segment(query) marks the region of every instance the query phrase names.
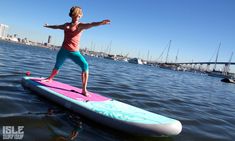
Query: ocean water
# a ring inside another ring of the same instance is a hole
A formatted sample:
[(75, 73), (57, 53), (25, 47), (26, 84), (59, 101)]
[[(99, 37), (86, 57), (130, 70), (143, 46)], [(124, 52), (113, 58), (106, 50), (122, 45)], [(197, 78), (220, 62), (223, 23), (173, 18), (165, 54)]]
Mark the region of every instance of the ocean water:
[[(30, 71), (32, 76), (43, 77), (47, 77), (50, 73), (54, 65), (57, 51), (50, 50), (45, 48), (27, 46), (0, 41), (0, 138), (1, 141), (3, 138), (3, 127), (8, 126), (15, 126), (13, 127), (23, 126), (24, 135), (22, 140), (30, 141), (55, 140), (68, 140), (73, 133), (75, 141), (131, 141), (133, 140), (148, 141), (232, 141), (235, 137), (235, 85), (220, 82), (220, 78), (211, 77), (197, 73), (172, 71), (149, 66), (133, 64), (85, 56), (90, 66), (90, 74), (88, 86), (89, 91), (96, 92), (112, 98), (162, 115), (180, 120), (183, 126), (182, 132), (179, 135), (171, 137), (140, 137), (121, 133), (92, 122), (83, 117), (71, 112), (48, 100), (22, 87), (21, 83), (21, 79), (25, 74), (26, 71)], [(80, 68), (76, 64), (69, 60), (67, 60), (56, 79), (56, 80), (76, 86), (81, 88)]]

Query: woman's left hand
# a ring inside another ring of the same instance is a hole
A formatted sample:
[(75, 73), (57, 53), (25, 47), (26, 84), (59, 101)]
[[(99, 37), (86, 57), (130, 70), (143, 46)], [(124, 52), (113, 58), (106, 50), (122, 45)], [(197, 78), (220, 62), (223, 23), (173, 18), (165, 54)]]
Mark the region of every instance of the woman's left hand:
[(102, 24), (110, 24), (111, 21), (107, 19), (105, 20), (104, 21), (103, 19)]

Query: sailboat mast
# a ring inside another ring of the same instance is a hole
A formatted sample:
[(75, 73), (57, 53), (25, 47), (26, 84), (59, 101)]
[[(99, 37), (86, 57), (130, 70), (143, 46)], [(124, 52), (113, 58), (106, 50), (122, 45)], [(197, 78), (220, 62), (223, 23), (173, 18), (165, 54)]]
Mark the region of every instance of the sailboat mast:
[(169, 52), (171, 45), (171, 39), (169, 42), (169, 46), (167, 52), (166, 60), (165, 63), (167, 63), (168, 59)]
[(166, 46), (159, 57), (158, 56), (158, 61), (162, 62), (162, 57), (167, 47), (168, 46)]
[(218, 58), (220, 48), (221, 44), (221, 42), (220, 42), (217, 52), (216, 58), (213, 70), (215, 71)]
[(224, 71), (225, 69), (225, 74), (228, 74), (230, 67), (231, 62), (233, 57), (233, 51), (230, 57), (227, 65), (225, 65)]
[(109, 49), (108, 53), (110, 54), (111, 52), (112, 40), (111, 40), (109, 45)]
[(178, 48), (176, 58), (175, 57), (175, 62), (176, 64), (178, 60), (178, 56), (179, 50)]
[(149, 51), (148, 49), (147, 57), (147, 61), (149, 61)]
[(229, 66), (231, 63), (233, 55), (233, 51), (232, 53), (229, 60)]

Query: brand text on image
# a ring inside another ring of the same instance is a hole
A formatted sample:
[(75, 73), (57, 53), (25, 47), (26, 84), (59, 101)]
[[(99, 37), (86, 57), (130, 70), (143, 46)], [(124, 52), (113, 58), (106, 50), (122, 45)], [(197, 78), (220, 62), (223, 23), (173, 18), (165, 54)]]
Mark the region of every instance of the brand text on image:
[(24, 130), (24, 126), (2, 126), (2, 130), (3, 140), (13, 140), (11, 139), (19, 140), (23, 139), (24, 133), (23, 128)]

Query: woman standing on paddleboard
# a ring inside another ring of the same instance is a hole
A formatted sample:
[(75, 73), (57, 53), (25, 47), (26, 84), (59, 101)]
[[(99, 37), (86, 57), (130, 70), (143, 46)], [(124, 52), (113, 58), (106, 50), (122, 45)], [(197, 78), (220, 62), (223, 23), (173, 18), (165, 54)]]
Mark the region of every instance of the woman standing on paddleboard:
[(45, 24), (44, 27), (55, 29), (59, 29), (64, 30), (64, 40), (62, 46), (57, 55), (55, 65), (50, 76), (44, 80), (43, 81), (47, 82), (51, 82), (56, 75), (58, 74), (59, 70), (63, 64), (66, 59), (69, 58), (72, 60), (81, 67), (82, 71), (81, 77), (82, 79), (82, 91), (83, 95), (88, 96), (89, 96), (87, 89), (88, 76), (89, 72), (88, 68), (88, 64), (84, 57), (80, 54), (79, 48), (80, 38), (83, 31), (90, 28), (101, 25), (109, 24), (111, 20), (104, 20), (100, 22), (84, 23), (80, 23), (79, 21), (82, 16), (83, 16), (82, 10), (79, 6), (75, 6), (70, 9), (70, 11), (69, 15), (72, 19), (71, 23), (67, 23), (60, 25), (51, 25)]

